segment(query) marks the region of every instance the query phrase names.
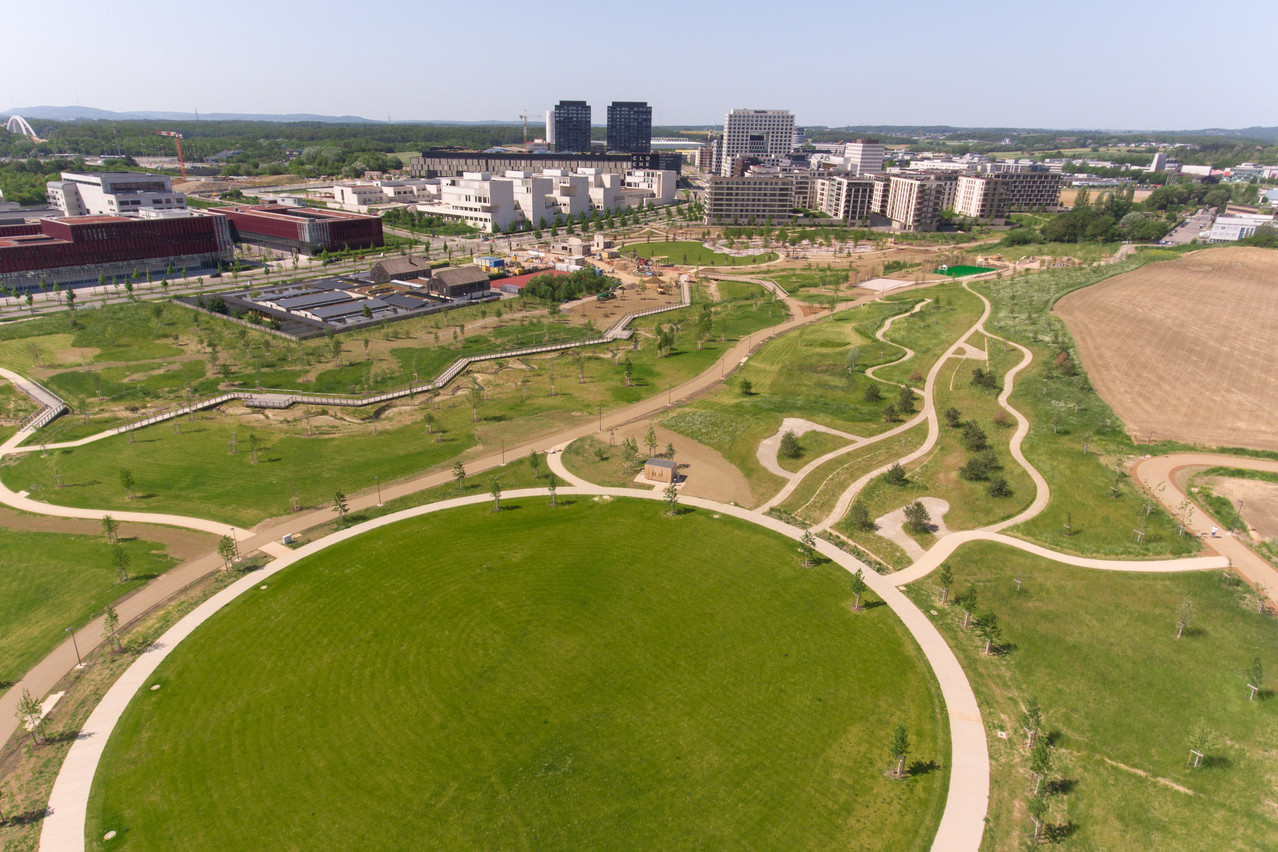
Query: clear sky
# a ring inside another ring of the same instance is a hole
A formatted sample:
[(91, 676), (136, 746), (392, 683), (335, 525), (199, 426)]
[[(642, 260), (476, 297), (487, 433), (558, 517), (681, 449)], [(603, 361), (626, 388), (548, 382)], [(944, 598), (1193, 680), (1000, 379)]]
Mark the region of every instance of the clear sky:
[(210, 4), (132, 0), (112, 2), (7, 3), (0, 59), (0, 109), (33, 105), (82, 105), (114, 110), (348, 114), (374, 119), (515, 120), (525, 110), (539, 117), (560, 98), (588, 100), (601, 124), (611, 100), (645, 100), (654, 106), (654, 124), (716, 124), (733, 107), (790, 109), (800, 125), (924, 124), (1066, 128), (1185, 129), (1278, 124), (1278, 96), (1271, 71), (1278, 9), (1271, 0), (1241, 0), (1224, 6), (1184, 0), (1077, 0), (1071, 3), (1002, 0), (886, 2), (816, 0), (792, 4), (752, 0), (630, 4), (569, 0), (460, 2), (299, 0), (223, 0)]

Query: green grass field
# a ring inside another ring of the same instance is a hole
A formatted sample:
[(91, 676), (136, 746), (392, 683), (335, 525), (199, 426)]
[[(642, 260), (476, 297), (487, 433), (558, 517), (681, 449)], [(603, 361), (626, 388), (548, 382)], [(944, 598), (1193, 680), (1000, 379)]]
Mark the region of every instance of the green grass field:
[[(455, 458), (477, 446), (492, 452), (573, 425), (583, 418), (652, 396), (705, 370), (741, 337), (782, 321), (786, 310), (780, 303), (739, 300), (726, 305), (713, 317), (712, 336), (696, 349), (694, 322), (698, 306), (638, 321), (640, 349), (593, 347), (583, 350), (580, 372), (574, 351), (550, 357), (486, 362), (458, 380), (455, 386), (466, 389), (481, 378), (489, 398), (479, 405), (480, 422), (473, 423), (467, 398), (445, 399), (436, 404), (434, 430), (445, 439), (438, 443), (423, 421), (430, 397), (418, 396), (419, 411), (406, 425), (381, 425), (374, 436), (375, 409), (345, 409), (345, 416), (361, 421), (307, 436), (306, 420), (323, 409), (303, 406), (290, 410), (288, 423), (273, 423), (258, 415), (201, 413), (194, 422), (180, 421), (181, 435), (167, 422), (141, 429), (134, 444), (119, 436), (67, 450), (31, 454), (0, 470), (3, 480), (39, 499), (70, 506), (177, 512), (247, 525), (287, 512), (293, 489), (304, 506), (326, 506), (339, 488), (349, 494), (409, 475), (452, 464)], [(650, 332), (655, 325), (681, 323), (674, 353), (659, 359)], [(85, 428), (79, 417), (64, 417), (45, 440), (64, 440), (98, 430), (100, 420)], [(121, 466), (134, 472), (139, 499), (128, 501), (118, 479)], [(609, 356), (624, 354), (633, 364), (632, 384), (625, 386), (622, 368)], [(247, 451), (249, 432), (259, 439), (258, 465)], [(236, 427), (240, 453), (229, 455), (231, 428)], [(54, 489), (54, 460), (68, 487)]]
[(706, 248), (702, 243), (690, 241), (670, 241), (666, 242), (636, 243), (621, 247), (623, 254), (636, 254), (641, 257), (652, 258), (663, 258), (672, 264), (711, 266), (736, 266), (757, 264), (775, 260), (778, 256), (773, 252), (765, 252), (753, 255), (737, 256), (716, 252)]
[[(1133, 445), (1122, 424), (1095, 391), (1080, 368), (1078, 356), (1065, 324), (1051, 314), (1051, 306), (1063, 294), (1141, 265), (1139, 258), (1100, 269), (1056, 270), (972, 285), (991, 298), (993, 307), (987, 329), (1028, 346), (1034, 352), (1034, 362), (1017, 376), (1010, 403), (1029, 418), (1032, 426), (1022, 449), (1047, 480), (1053, 494), (1044, 512), (1010, 531), (1067, 552), (1124, 557), (1147, 557), (1190, 554), (1200, 548), (1191, 536), (1180, 536), (1170, 515), (1154, 507), (1146, 519), (1147, 500), (1120, 467), (1124, 461), (1151, 450)], [(1136, 530), (1144, 528), (1144, 542), (1137, 541)]]
[[(1278, 623), (1246, 604), (1244, 588), (1223, 585), (1220, 572), (1153, 575), (1095, 571), (1061, 565), (989, 543), (967, 545), (952, 557), (956, 591), (972, 580), (978, 589), (978, 612), (994, 611), (1003, 626), (1002, 655), (985, 657), (978, 637), (959, 627), (960, 612), (939, 605), (934, 576), (912, 585), (907, 592), (925, 610), (939, 610), (934, 620), (950, 640), (973, 683), (990, 736), (993, 793), (983, 850), (1021, 850), (1032, 829), (1024, 808), (1031, 783), (1025, 748), (1018, 744), (1017, 715), (1030, 695), (1042, 706), (1062, 792), (1052, 795), (1048, 822), (1066, 833), (1063, 848), (1085, 850), (1144, 849), (1271, 849), (1278, 834), (1272, 791), (1278, 786), (1278, 702), (1271, 696), (1249, 702), (1244, 671), (1254, 653), (1260, 654), (1270, 691), (1278, 668)], [(1205, 768), (1187, 767), (1189, 731), (1202, 720), (1220, 739)], [(1196, 603), (1197, 615), (1187, 636), (1176, 639), (1176, 609), (1186, 598)], [(1006, 741), (992, 732), (1009, 731)], [(1012, 580), (1023, 580), (1020, 594)]]
[[(379, 848), (572, 848), (927, 849), (946, 791), (948, 743), (938, 692), (915, 646), (886, 606), (852, 614), (847, 575), (830, 565), (802, 569), (793, 543), (737, 521), (694, 510), (672, 518), (653, 502), (579, 500), (552, 510), (541, 497), (514, 501), (498, 514), (486, 504), (417, 519), (336, 546), (249, 591), (192, 636), (154, 675), (160, 690), (139, 693), (107, 745), (91, 798), (87, 834), (90, 848), (146, 849)], [(903, 782), (886, 778), (888, 733), (899, 720), (910, 726), (912, 772)], [(108, 829), (119, 833), (106, 847), (99, 840)]]
[(106, 604), (128, 593), (173, 566), (174, 561), (164, 553), (163, 546), (147, 541), (126, 539), (122, 543), (131, 560), (129, 582), (119, 583), (109, 546), (103, 537), (29, 532), (0, 528), (0, 683), (12, 682), (26, 673), (28, 669), (66, 639), (65, 628), (81, 626), (102, 613)]

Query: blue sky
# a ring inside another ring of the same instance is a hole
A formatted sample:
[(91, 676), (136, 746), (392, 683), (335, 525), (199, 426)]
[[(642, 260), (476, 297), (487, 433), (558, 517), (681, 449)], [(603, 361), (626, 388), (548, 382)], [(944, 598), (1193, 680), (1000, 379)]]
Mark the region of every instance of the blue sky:
[(925, 124), (1072, 128), (1181, 129), (1278, 124), (1278, 99), (1264, 55), (1274, 56), (1273, 2), (1242, 0), (1224, 7), (1178, 0), (1082, 0), (1072, 3), (975, 1), (761, 3), (755, 0), (620, 4), (569, 0), (468, 2), (231, 0), (210, 4), (125, 0), (115, 4), (62, 0), (52, 7), (25, 1), (5, 10), (4, 66), (22, 73), (0, 72), (0, 109), (29, 105), (82, 105), (114, 110), (350, 114), (376, 119), (515, 120), (523, 110), (538, 116), (560, 98), (588, 100), (600, 124), (611, 100), (647, 100), (658, 124), (717, 124), (731, 107), (791, 109), (800, 125)]

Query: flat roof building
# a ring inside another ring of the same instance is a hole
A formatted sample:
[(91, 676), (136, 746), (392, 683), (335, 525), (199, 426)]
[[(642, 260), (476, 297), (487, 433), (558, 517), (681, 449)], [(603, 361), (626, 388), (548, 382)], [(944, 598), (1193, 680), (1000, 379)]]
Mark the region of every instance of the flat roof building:
[(786, 110), (735, 109), (725, 115), (722, 153), (719, 174), (725, 176), (731, 175), (731, 162), (738, 157), (753, 155), (783, 158), (792, 151), (795, 127), (794, 116)]
[(646, 102), (634, 102), (614, 101), (607, 107), (607, 147), (609, 151), (632, 153), (643, 153), (651, 150), (651, 131), (652, 109)]
[(371, 248), (383, 245), (382, 221), (379, 217), (339, 211), (272, 204), (253, 206), (214, 207), (210, 212), (224, 216), (229, 220), (236, 240), (269, 246), (273, 248), (313, 255), (326, 251), (341, 251), (353, 248)]
[(20, 289), (31, 289), (43, 283), (76, 286), (97, 284), (100, 279), (127, 279), (135, 273), (172, 274), (214, 268), (233, 259), (233, 243), (226, 218), (190, 210), (185, 216), (152, 218), (135, 218), (119, 216), (87, 216), (40, 220), (30, 224), (0, 226), (0, 283)]
[(423, 152), (422, 156), (410, 158), (409, 173), (416, 178), (458, 177), (468, 172), (486, 172), (502, 174), (508, 171), (540, 172), (551, 169), (572, 170), (587, 168), (619, 174), (636, 169), (648, 169), (681, 171), (682, 157), (678, 152), (616, 153), (537, 153), (470, 151), (432, 149)]
[(793, 217), (795, 181), (793, 177), (785, 175), (772, 176), (712, 177), (707, 181), (706, 222), (710, 224), (758, 224), (787, 222)]
[(61, 172), (61, 180), (46, 183), (49, 201), (65, 216), (106, 215), (138, 215), (144, 210), (158, 210), (162, 211), (185, 210), (187, 206), (184, 194), (172, 190), (170, 179), (167, 175), (129, 172), (99, 172), (87, 173)]
[(576, 101), (562, 100), (554, 107), (553, 132), (555, 148), (557, 152), (587, 152), (591, 150), (591, 109), (587, 101)]

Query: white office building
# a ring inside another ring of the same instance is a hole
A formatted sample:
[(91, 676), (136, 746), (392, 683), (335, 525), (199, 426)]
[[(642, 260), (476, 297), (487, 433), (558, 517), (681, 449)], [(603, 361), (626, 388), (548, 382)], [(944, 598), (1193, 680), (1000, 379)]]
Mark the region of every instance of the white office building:
[(885, 146), (877, 140), (869, 139), (859, 139), (845, 144), (843, 154), (846, 169), (854, 176), (882, 173), (885, 159)]
[(1270, 215), (1243, 214), (1231, 216), (1217, 216), (1208, 238), (1210, 242), (1230, 242), (1252, 236), (1259, 227), (1274, 225), (1274, 217)]
[(438, 195), (438, 180), (426, 179), (410, 179), (403, 180), (362, 181), (336, 184), (333, 188), (333, 198), (335, 203), (343, 209), (359, 212), (367, 212), (369, 208), (377, 205), (398, 204), (407, 205), (429, 200)]
[(724, 176), (730, 176), (733, 160), (742, 157), (753, 156), (783, 158), (792, 151), (795, 131), (795, 117), (787, 110), (766, 110), (736, 109), (725, 115), (722, 153), (719, 173)]
[(60, 181), (51, 181), (46, 184), (49, 201), (65, 216), (104, 215), (140, 215), (143, 210), (160, 211), (186, 210), (185, 194), (172, 190), (169, 176), (157, 174), (121, 172), (78, 173), (62, 172)]

